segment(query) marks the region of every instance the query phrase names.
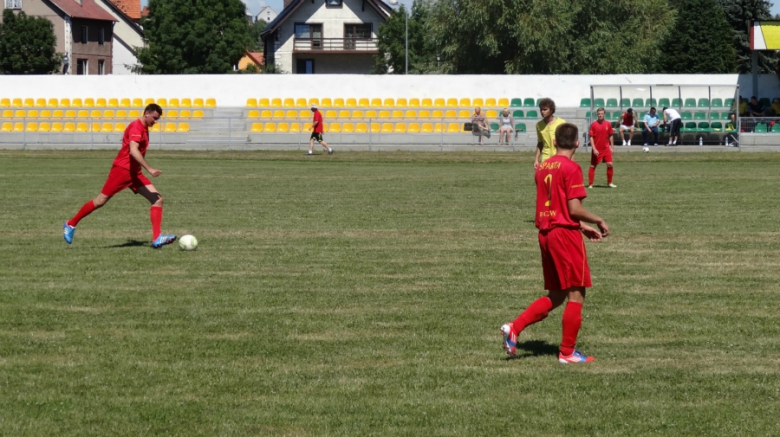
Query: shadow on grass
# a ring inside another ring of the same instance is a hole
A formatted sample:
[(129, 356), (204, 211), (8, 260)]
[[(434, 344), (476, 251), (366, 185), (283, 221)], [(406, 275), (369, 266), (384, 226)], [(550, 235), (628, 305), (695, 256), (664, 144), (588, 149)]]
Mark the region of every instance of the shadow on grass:
[(146, 246), (149, 244), (147, 241), (133, 240), (128, 240), (128, 241), (122, 244), (107, 246), (107, 248), (118, 248), (133, 247)]
[[(532, 340), (521, 343), (517, 343), (516, 347), (517, 349), (517, 355), (513, 357), (508, 357), (507, 360), (521, 359), (529, 357), (553, 355), (553, 356), (557, 356), (559, 349), (558, 345), (553, 345), (545, 341), (537, 340)], [(521, 353), (522, 350), (528, 353)]]

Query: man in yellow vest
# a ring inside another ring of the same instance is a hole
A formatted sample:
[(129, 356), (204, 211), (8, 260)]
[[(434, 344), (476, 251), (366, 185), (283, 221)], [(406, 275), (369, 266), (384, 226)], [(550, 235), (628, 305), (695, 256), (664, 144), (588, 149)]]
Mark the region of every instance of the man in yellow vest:
[(554, 116), (556, 107), (554, 101), (549, 98), (542, 98), (539, 103), (539, 107), (542, 118), (536, 125), (538, 141), (534, 164), (534, 169), (536, 170), (540, 162), (543, 162), (551, 157), (556, 155), (557, 150), (554, 144), (556, 128), (560, 125), (566, 123), (563, 119)]

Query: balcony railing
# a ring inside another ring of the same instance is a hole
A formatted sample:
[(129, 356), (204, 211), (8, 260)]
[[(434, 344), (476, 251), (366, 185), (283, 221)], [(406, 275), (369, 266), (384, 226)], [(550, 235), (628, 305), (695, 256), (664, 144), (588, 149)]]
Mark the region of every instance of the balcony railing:
[(307, 52), (312, 51), (336, 52), (353, 51), (366, 52), (377, 51), (377, 39), (365, 38), (294, 38), (294, 51), (303, 51)]

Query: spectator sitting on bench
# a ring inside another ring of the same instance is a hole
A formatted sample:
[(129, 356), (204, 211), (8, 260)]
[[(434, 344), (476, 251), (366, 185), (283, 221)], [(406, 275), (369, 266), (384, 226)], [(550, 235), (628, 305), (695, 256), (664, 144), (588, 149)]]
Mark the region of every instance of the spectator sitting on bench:
[(776, 116), (780, 116), (780, 98), (776, 98), (774, 99), (770, 109), (770, 115)]
[(473, 114), (471, 119), (472, 123), (472, 134), (479, 137), (480, 145), (483, 145), (483, 136), (490, 138), (490, 127), (488, 122), (485, 116), (482, 112), (480, 107), (476, 107)]
[(514, 133), (514, 120), (509, 111), (508, 108), (504, 108), (500, 117), (499, 118), (499, 145), (502, 145), (502, 140), (506, 137), (505, 143), (511, 146), (511, 140)]
[(761, 105), (756, 96), (752, 96), (748, 105), (748, 111), (750, 117), (762, 117), (766, 114), (762, 105)]

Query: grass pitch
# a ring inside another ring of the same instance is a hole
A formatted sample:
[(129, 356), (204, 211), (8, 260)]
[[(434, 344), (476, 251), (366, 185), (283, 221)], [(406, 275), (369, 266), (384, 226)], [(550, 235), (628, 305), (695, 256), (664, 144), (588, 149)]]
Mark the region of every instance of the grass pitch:
[[(780, 298), (778, 197), (780, 154), (616, 154), (616, 189), (606, 189), (603, 165), (584, 205), (607, 220), (614, 235), (588, 248), (594, 286), (588, 293), (578, 347), (597, 358), (593, 364), (567, 367), (557, 363), (561, 308), (521, 334), (519, 357), (508, 361), (501, 348), (498, 328), (544, 292), (533, 218), (535, 193), (529, 154), (351, 153), (305, 157), (298, 153), (178, 153), (150, 150), (149, 161), (164, 174), (153, 181), (165, 197), (163, 232), (195, 235), (201, 244), (196, 252), (181, 252), (174, 246), (152, 251), (147, 201), (126, 190), (80, 223), (72, 247), (62, 241), (61, 224), (101, 189), (115, 152), (0, 152), (0, 435), (49, 436), (436, 435), (774, 435), (780, 428)], [(576, 155), (586, 170), (587, 155)]]

